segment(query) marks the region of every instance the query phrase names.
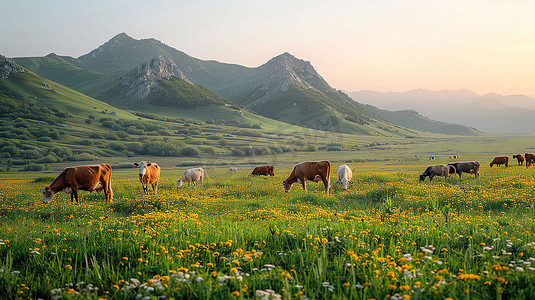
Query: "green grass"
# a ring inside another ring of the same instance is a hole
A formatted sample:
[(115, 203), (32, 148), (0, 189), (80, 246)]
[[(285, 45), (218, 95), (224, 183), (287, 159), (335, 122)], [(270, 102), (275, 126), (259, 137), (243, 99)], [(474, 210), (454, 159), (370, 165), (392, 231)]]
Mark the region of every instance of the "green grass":
[(308, 194), (297, 185), (286, 195), (280, 182), (290, 173), (290, 169), (276, 169), (276, 177), (250, 177), (245, 167), (234, 174), (222, 167), (208, 170), (204, 189), (185, 186), (178, 191), (172, 186), (181, 172), (164, 169), (158, 195), (143, 196), (135, 169), (120, 169), (113, 172), (114, 203), (105, 204), (103, 194), (81, 192), (81, 205), (71, 205), (68, 195), (59, 193), (48, 206), (40, 205), (40, 189), (50, 181), (50, 175), (28, 173), (1, 180), (0, 229), (0, 277), (2, 298), (49, 298), (60, 295), (66, 298), (134, 298), (138, 295), (183, 298), (253, 298), (257, 291), (272, 290), (285, 298), (331, 298), (380, 299), (394, 295), (429, 298), (526, 299), (534, 295), (535, 270), (530, 269), (535, 257), (534, 219), (535, 177), (533, 170), (522, 167), (494, 168), (482, 167), (480, 179), (438, 178), (431, 183), (418, 181), (418, 176), (425, 168), (425, 161), (401, 169), (383, 162), (348, 163), (355, 171), (352, 185), (345, 194), (337, 184), (332, 195), (325, 195), (321, 184), (308, 183)]

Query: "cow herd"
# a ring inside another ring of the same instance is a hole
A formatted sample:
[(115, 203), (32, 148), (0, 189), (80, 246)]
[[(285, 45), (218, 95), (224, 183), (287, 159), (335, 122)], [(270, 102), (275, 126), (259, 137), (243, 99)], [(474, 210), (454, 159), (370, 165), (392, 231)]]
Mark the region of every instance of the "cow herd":
[[(462, 173), (474, 174), (477, 179), (479, 175), (480, 162), (474, 161), (472, 162), (461, 162), (451, 163), (443, 165), (433, 165), (428, 167), (420, 177), (420, 181), (424, 181), (426, 177), (428, 177), (431, 182), (434, 176), (443, 176), (447, 178), (452, 174), (458, 174), (460, 179), (462, 178)], [(529, 153), (524, 154), (519, 154), (513, 155), (513, 159), (517, 159), (518, 165), (522, 165), (525, 161), (527, 169), (531, 164), (535, 164), (535, 154)], [(509, 166), (509, 156), (497, 156), (491, 161), (490, 166), (491, 168), (495, 165), (499, 167), (501, 165)]]
[[(43, 188), (43, 203), (46, 204), (51, 201), (54, 195), (59, 192), (70, 194), (72, 203), (79, 200), (78, 190), (104, 192), (107, 203), (113, 201), (113, 192), (111, 186), (111, 174), (112, 168), (108, 163), (100, 165), (90, 165), (65, 168), (55, 180), (47, 187)], [(327, 195), (331, 192), (330, 174), (331, 164), (328, 160), (323, 161), (308, 161), (296, 164), (287, 179), (282, 182), (285, 192), (289, 192), (293, 183), (301, 184), (306, 192), (306, 181), (323, 182)], [(480, 162), (474, 161), (469, 161), (429, 166), (420, 177), (420, 181), (424, 181), (427, 176), (431, 182), (435, 176), (442, 176), (447, 178), (452, 174), (458, 174), (462, 180), (462, 173), (474, 174), (475, 178), (479, 177)], [(141, 161), (133, 164), (139, 168), (139, 179), (142, 185), (144, 195), (149, 193), (149, 185), (151, 185), (154, 192), (157, 192), (160, 175), (160, 167), (155, 163)], [(195, 184), (199, 181), (202, 189), (205, 175), (203, 168), (186, 169), (175, 185), (178, 190), (184, 183)], [(337, 172), (338, 182), (342, 187), (342, 191), (346, 191), (352, 179), (352, 170), (345, 164), (339, 167)], [(275, 176), (274, 166), (260, 166), (253, 169), (251, 176)], [(528, 153), (513, 155), (513, 159), (517, 159), (519, 166), (525, 162), (527, 167), (535, 163), (535, 154)], [(490, 162), (490, 167), (504, 165), (509, 167), (509, 156), (497, 156)], [(231, 168), (230, 172), (236, 172), (238, 168)]]

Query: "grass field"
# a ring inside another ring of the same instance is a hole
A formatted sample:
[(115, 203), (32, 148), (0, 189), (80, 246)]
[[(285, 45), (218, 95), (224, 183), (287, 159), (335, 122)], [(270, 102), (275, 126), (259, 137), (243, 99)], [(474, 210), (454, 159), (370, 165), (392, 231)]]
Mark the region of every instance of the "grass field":
[(250, 177), (245, 169), (230, 174), (225, 166), (208, 171), (204, 189), (185, 186), (178, 191), (172, 186), (180, 174), (176, 171), (164, 171), (158, 194), (143, 197), (135, 169), (117, 170), (113, 175), (114, 202), (106, 205), (103, 194), (82, 192), (80, 205), (72, 205), (67, 194), (60, 193), (46, 206), (42, 204), (40, 190), (52, 179), (43, 177), (41, 182), (32, 182), (40, 173), (13, 174), (0, 182), (0, 240), (0, 299), (28, 298), (77, 299), (81, 298), (152, 299), (165, 295), (169, 298), (268, 298), (315, 298), (384, 299), (391, 296), (400, 299), (527, 299), (535, 297), (535, 211), (533, 205), (535, 194), (535, 170), (523, 167), (489, 168), (487, 161), (482, 161), (481, 177), (465, 176), (461, 182), (458, 178), (437, 178), (432, 182), (419, 183), (417, 178), (427, 164), (426, 160), (404, 165), (396, 161), (348, 163), (355, 172), (349, 191), (343, 194), (331, 171), (334, 193), (326, 196), (320, 184), (308, 183), (308, 194), (295, 184), (287, 195), (283, 190), (281, 182), (292, 171), (276, 169), (276, 177)]

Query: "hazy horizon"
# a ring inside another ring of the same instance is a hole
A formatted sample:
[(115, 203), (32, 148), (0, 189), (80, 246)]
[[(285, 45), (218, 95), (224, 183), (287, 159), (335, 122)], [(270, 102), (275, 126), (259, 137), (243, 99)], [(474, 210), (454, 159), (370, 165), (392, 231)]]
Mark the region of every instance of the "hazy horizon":
[(257, 67), (276, 55), (287, 52), (312, 63), (318, 72), (336, 89), (348, 91), (371, 90), (385, 92), (402, 92), (414, 89), (449, 90), (469, 89), (481, 95), (491, 92), (507, 95), (520, 94), (535, 96), (535, 87), (532, 83), (535, 71), (535, 2), (519, 0), (503, 2), (494, 0), (478, 0), (467, 3), (460, 1), (384, 1), (380, 3), (357, 3), (339, 0), (326, 3), (310, 3), (306, 1), (206, 1), (199, 3), (180, 1), (160, 1), (148, 3), (140, 1), (95, 1), (79, 3), (62, 0), (43, 3), (38, 1), (12, 1), (5, 3), (0, 15), (3, 23), (0, 27), (0, 54), (10, 57), (43, 56), (53, 52), (62, 55), (78, 57), (89, 52), (123, 31), (135, 39), (153, 38), (197, 58)]

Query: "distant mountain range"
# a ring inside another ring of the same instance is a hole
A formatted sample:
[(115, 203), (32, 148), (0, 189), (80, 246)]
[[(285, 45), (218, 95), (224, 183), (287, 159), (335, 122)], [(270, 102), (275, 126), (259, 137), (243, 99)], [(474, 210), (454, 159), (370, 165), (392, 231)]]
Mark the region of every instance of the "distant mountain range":
[[(432, 120), (408, 109), (393, 113), (354, 101), (346, 94), (331, 87), (316, 71), (311, 63), (297, 58), (288, 53), (284, 53), (255, 68), (250, 68), (238, 65), (197, 59), (154, 39), (135, 40), (122, 32), (89, 53), (76, 58), (51, 54), (45, 57), (21, 58), (12, 59), (19, 65), (42, 76), (71, 88), (79, 92), (117, 107), (167, 114), (185, 113), (191, 117), (205, 119), (228, 115), (229, 109), (245, 109), (269, 118), (295, 125), (328, 131), (372, 135), (383, 134), (411, 134), (411, 129), (438, 133), (468, 135), (479, 134), (473, 128)], [(232, 118), (243, 118), (238, 114), (230, 114)], [(207, 115), (203, 110), (212, 112)]]
[(493, 93), (481, 95), (469, 90), (448, 90), (434, 91), (421, 89), (404, 92), (389, 92), (361, 91), (349, 93), (350, 97), (359, 102), (376, 106), (382, 109), (391, 110), (409, 109), (414, 110), (432, 119), (466, 125), (487, 132), (507, 132), (530, 133), (535, 132), (535, 99), (522, 95), (501, 95)]

